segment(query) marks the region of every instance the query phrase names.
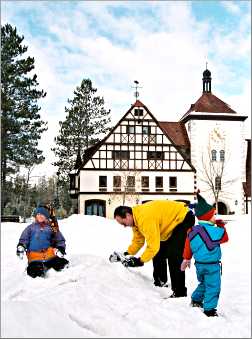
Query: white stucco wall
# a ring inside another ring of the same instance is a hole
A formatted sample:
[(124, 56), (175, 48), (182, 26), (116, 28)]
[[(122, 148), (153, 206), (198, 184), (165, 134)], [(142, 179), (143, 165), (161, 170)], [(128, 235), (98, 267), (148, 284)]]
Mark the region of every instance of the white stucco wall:
[[(97, 199), (105, 201), (106, 205), (106, 217), (113, 219), (114, 210), (118, 206), (123, 205), (123, 195), (103, 194), (82, 194), (79, 197), (78, 205), (79, 204), (79, 214), (85, 214), (85, 201), (92, 199)], [(179, 197), (176, 195), (152, 195), (150, 194), (146, 195), (143, 194), (139, 195), (127, 195), (125, 201), (124, 205), (131, 206), (131, 207), (138, 204), (142, 204), (142, 202), (149, 200), (184, 200), (193, 201), (193, 196), (185, 195), (180, 195)]]
[(113, 191), (113, 176), (121, 176), (123, 181), (128, 174), (128, 176), (132, 175), (135, 176), (136, 186), (136, 191), (141, 191), (141, 176), (149, 176), (149, 185), (150, 191), (154, 192), (156, 191), (155, 184), (155, 176), (163, 176), (163, 188), (165, 192), (169, 192), (169, 177), (177, 177), (177, 191), (182, 193), (185, 192), (193, 192), (194, 188), (194, 173), (190, 172), (178, 172), (174, 171), (166, 172), (156, 172), (142, 171), (136, 176), (134, 172), (110, 171), (101, 171), (103, 170), (95, 171), (96, 170), (88, 171), (82, 170), (80, 173), (80, 192), (99, 192), (99, 176), (107, 176), (107, 191)]
[[(135, 176), (136, 184), (136, 191), (142, 192), (140, 194), (128, 193), (125, 198), (125, 205), (133, 206), (138, 203), (140, 204), (146, 200), (168, 199), (171, 200), (184, 200), (193, 201), (194, 199), (193, 195), (194, 189), (194, 173), (190, 172), (154, 172), (142, 171), (140, 174)], [(110, 171), (88, 171), (82, 170), (80, 173), (80, 194), (78, 203), (79, 205), (79, 214), (85, 214), (85, 200), (98, 199), (106, 202), (106, 217), (113, 218), (114, 209), (118, 206), (123, 204), (123, 194), (113, 192), (113, 176), (122, 176), (122, 181), (124, 180), (123, 175), (132, 175), (132, 172)], [(149, 176), (149, 190), (148, 195), (141, 191), (141, 176)], [(169, 176), (177, 176), (177, 194), (169, 191)], [(163, 176), (163, 194), (156, 192), (155, 181), (155, 176)], [(99, 192), (99, 176), (107, 176), (107, 192)]]
[[(225, 149), (225, 168), (222, 179), (222, 190), (220, 193), (219, 201), (225, 203), (228, 208), (228, 212), (244, 213), (244, 203), (242, 182), (245, 181), (246, 144), (244, 132), (244, 122), (239, 121), (191, 120), (188, 132), (191, 143), (191, 157), (192, 163), (197, 170), (197, 185), (206, 199), (213, 203), (214, 199), (213, 195), (209, 187), (204, 181), (206, 178), (206, 173), (203, 169), (203, 162), (205, 166), (209, 160), (208, 151), (212, 149), (216, 149), (218, 154), (220, 149)], [(222, 140), (218, 141), (215, 133), (211, 133), (216, 129), (221, 132)]]

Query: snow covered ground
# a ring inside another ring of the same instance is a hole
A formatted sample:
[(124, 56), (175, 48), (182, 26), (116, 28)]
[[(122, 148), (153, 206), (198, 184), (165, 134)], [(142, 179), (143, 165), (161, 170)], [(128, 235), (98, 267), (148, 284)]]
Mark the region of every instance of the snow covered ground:
[(134, 268), (126, 268), (119, 263), (110, 263), (108, 257), (114, 250), (125, 251), (131, 239), (131, 229), (122, 227), (113, 220), (92, 216), (73, 215), (68, 218), (60, 221), (60, 228), (66, 239), (67, 247), (67, 256), (71, 264), (69, 268), (61, 272), (49, 271), (47, 278), (30, 278), (25, 274), (26, 258), (22, 261), (15, 256), (17, 241), (26, 224), (1, 223), (1, 337), (6, 338), (89, 338), (112, 337), (123, 338), (127, 337), (136, 338), (251, 338), (251, 233), (250, 216), (227, 216), (223, 218), (230, 220), (227, 225), (230, 241), (222, 245), (223, 261), (222, 289), (219, 301), (218, 310), (220, 317), (207, 318), (200, 309), (190, 308), (190, 296), (197, 283), (194, 265), (186, 273), (188, 298), (167, 299), (171, 292), (170, 288), (155, 288), (152, 283), (152, 263), (147, 263), (144, 267)]

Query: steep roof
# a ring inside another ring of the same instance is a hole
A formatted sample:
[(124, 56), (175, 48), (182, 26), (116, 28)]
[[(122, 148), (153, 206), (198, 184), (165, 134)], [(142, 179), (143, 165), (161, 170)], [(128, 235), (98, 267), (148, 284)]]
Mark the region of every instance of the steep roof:
[(77, 156), (75, 164), (74, 169), (80, 169), (78, 168), (82, 165), (82, 161), (80, 152), (80, 148), (78, 148)]
[(83, 158), (83, 162), (79, 168), (87, 163), (88, 161), (94, 154), (98, 149), (102, 143), (102, 142), (104, 139), (100, 141), (99, 141), (95, 144), (92, 146), (91, 146), (85, 150)]
[(216, 113), (227, 113), (236, 114), (237, 112), (230, 108), (230, 106), (226, 103), (211, 93), (203, 93), (199, 99), (193, 104), (192, 103), (190, 108), (180, 120), (182, 120), (192, 112), (197, 112)]
[(136, 100), (136, 101), (131, 107), (131, 108), (134, 107), (142, 107), (146, 108), (146, 107), (140, 100)]
[[(109, 134), (92, 146), (91, 146), (85, 150), (83, 158), (83, 161), (81, 165), (79, 165), (78, 169), (86, 164), (99, 148), (112, 132), (115, 127), (113, 128), (112, 128)], [(135, 100), (137, 101), (133, 104), (131, 106), (127, 112), (121, 119), (118, 123), (117, 125), (119, 124), (132, 108), (133, 107), (143, 107), (147, 110), (148, 110), (146, 106), (139, 100)]]
[[(162, 130), (165, 135), (169, 138), (174, 145), (187, 150), (190, 151), (190, 143), (185, 126), (183, 122), (160, 122), (156, 120), (156, 119), (149, 110), (140, 100), (135, 100), (137, 101), (133, 104), (131, 106), (124, 116), (120, 120), (115, 127), (111, 129), (110, 133), (101, 140), (94, 145), (86, 149), (83, 157), (83, 161), (81, 165), (78, 169), (85, 165), (99, 148), (110, 135), (116, 127), (124, 118), (130, 111), (134, 107), (143, 107), (150, 114), (153, 119)], [(193, 167), (190, 160), (187, 155), (186, 160), (193, 169)], [(184, 157), (186, 153), (181, 151), (181, 153)]]
[(190, 141), (188, 137), (187, 131), (185, 126), (184, 123), (180, 122), (159, 122), (159, 124), (163, 131), (172, 141), (175, 145), (180, 146), (184, 146), (188, 148), (190, 148)]

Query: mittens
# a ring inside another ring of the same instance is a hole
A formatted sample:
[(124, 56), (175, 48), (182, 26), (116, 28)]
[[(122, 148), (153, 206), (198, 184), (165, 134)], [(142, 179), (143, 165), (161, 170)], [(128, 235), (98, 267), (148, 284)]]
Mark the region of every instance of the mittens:
[(64, 257), (62, 256), (66, 255), (65, 248), (61, 246), (58, 246), (57, 248), (56, 255), (60, 257)]
[(17, 247), (16, 254), (22, 261), (26, 248), (25, 250), (25, 246), (21, 244), (18, 244)]

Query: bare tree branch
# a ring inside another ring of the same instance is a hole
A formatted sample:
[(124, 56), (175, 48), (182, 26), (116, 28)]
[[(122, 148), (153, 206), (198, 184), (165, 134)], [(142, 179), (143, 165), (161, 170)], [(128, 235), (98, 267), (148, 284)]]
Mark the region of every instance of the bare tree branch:
[[(223, 138), (219, 144), (211, 143), (209, 138), (208, 146), (207, 148), (207, 152), (202, 151), (201, 157), (202, 165), (202, 169), (198, 171), (202, 174), (198, 178), (207, 185), (214, 196), (216, 209), (218, 213), (218, 202), (220, 194), (223, 196), (227, 196), (231, 194), (228, 193), (228, 189), (236, 180), (237, 182), (238, 178), (227, 178), (226, 168), (227, 166), (228, 160), (230, 157), (226, 151), (225, 142)], [(213, 150), (218, 151), (219, 155), (222, 150), (222, 158), (213, 159)]]

